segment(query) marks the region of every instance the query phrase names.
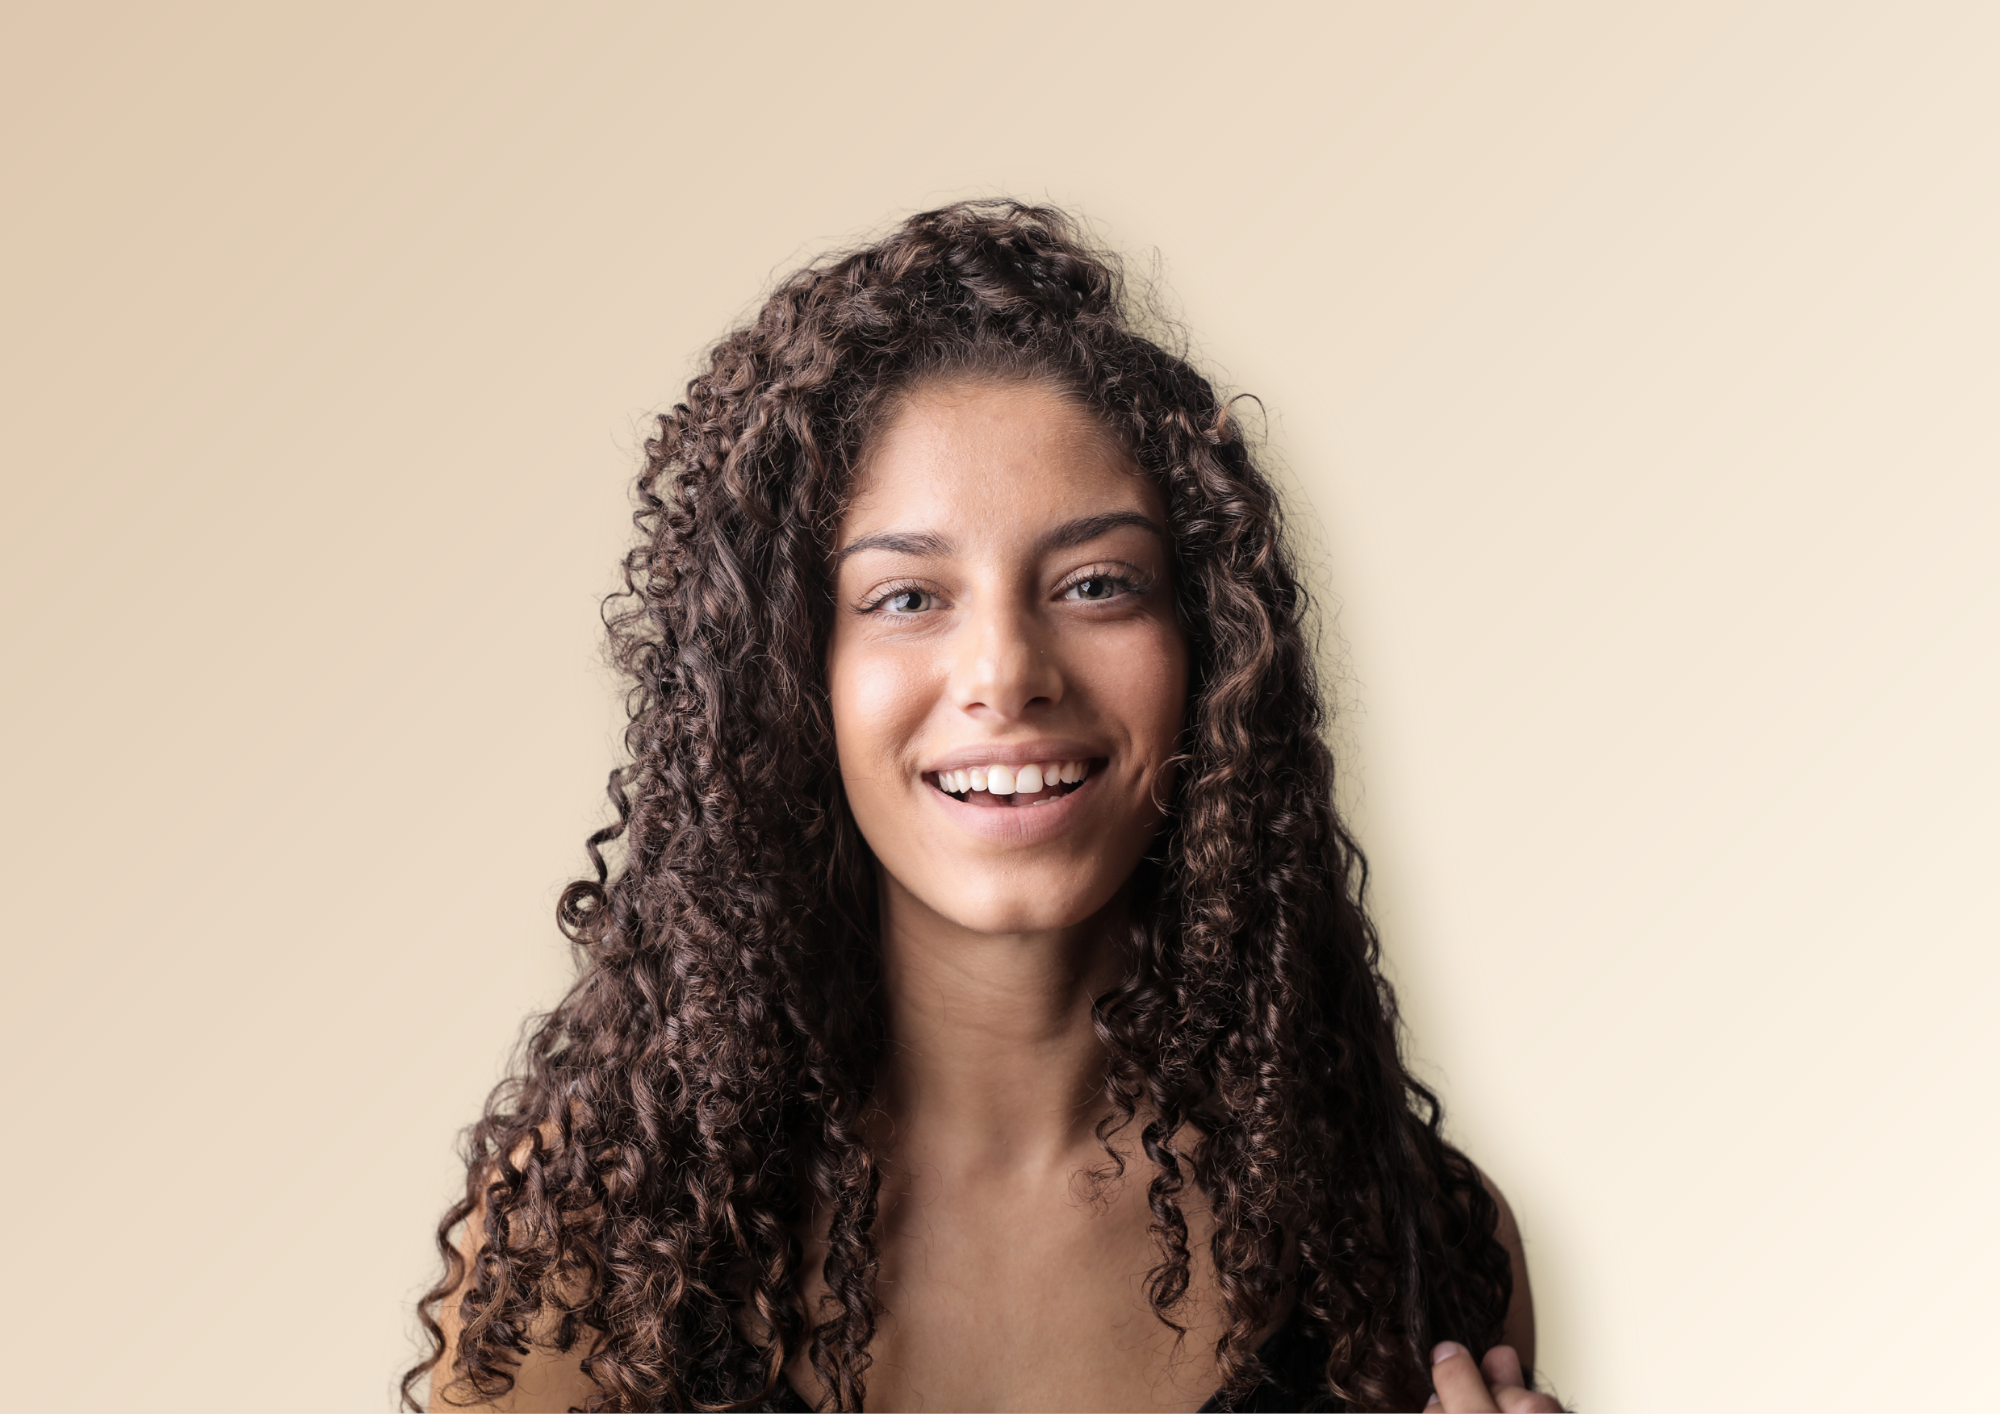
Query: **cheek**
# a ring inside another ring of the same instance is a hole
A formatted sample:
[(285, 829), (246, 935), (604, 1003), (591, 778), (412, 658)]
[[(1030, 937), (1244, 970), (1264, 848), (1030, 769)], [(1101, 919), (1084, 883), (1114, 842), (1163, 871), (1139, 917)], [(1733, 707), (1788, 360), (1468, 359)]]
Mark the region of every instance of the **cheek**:
[(1188, 650), (1178, 626), (1149, 622), (1113, 644), (1094, 645), (1095, 651), (1080, 656), (1080, 666), (1089, 678), (1091, 698), (1114, 707), (1142, 754), (1157, 761), (1172, 753), (1184, 717), (1188, 678)]
[(926, 657), (918, 653), (885, 651), (862, 643), (836, 644), (827, 664), (829, 696), (842, 775), (852, 793), (859, 789), (878, 789), (901, 783), (914, 734), (925, 718), (935, 696)]

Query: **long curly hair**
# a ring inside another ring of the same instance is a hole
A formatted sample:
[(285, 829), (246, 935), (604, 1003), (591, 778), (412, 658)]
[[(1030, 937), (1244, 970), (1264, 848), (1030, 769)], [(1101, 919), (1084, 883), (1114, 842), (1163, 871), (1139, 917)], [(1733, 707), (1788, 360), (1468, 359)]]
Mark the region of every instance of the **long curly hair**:
[[(402, 1381), (408, 1406), (425, 1374), (468, 1397), (503, 1393), (531, 1342), (578, 1348), (602, 1409), (749, 1409), (780, 1399), (786, 1363), (803, 1350), (838, 1409), (861, 1409), (875, 1324), (879, 1164), (863, 1126), (887, 1036), (879, 991), (874, 861), (844, 803), (822, 663), (833, 609), (828, 554), (856, 457), (898, 395), (931, 378), (1001, 371), (1047, 379), (1093, 409), (1164, 496), (1192, 674), (1175, 786), (1162, 836), (1135, 880), (1126, 975), (1094, 1004), (1111, 1111), (1098, 1136), (1122, 1173), (1120, 1132), (1138, 1124), (1158, 1256), (1146, 1289), (1158, 1317), (1176, 1327), (1192, 1268), (1182, 1201), (1192, 1183), (1213, 1209), (1212, 1261), (1228, 1320), (1217, 1349), (1227, 1399), (1244, 1400), (1262, 1378), (1254, 1338), (1290, 1297), (1318, 1341), (1326, 1390), (1362, 1408), (1417, 1407), (1429, 1393), (1428, 1346), (1449, 1336), (1481, 1350), (1498, 1338), (1512, 1286), (1494, 1204), (1469, 1161), (1442, 1139), (1439, 1101), (1402, 1063), (1397, 1012), (1363, 903), (1366, 861), (1337, 814), (1306, 601), (1284, 543), (1279, 506), (1228, 406), (1189, 361), (1141, 333), (1118, 267), (1056, 209), (976, 201), (913, 216), (876, 244), (813, 264), (782, 281), (751, 323), (725, 336), (647, 444), (622, 592), (605, 603), (613, 658), (630, 680), (625, 764), (608, 781), (615, 819), (586, 842), (593, 873), (562, 892), (558, 922), (580, 952), (579, 979), (532, 1029), (517, 1067), (467, 1135), (468, 1186), (436, 1232), (445, 1272), (419, 1308), (430, 1351)], [(802, 1225), (830, 1218), (819, 1309), (802, 1305)], [(463, 1320), (450, 1366), (438, 1311), (450, 1299)]]

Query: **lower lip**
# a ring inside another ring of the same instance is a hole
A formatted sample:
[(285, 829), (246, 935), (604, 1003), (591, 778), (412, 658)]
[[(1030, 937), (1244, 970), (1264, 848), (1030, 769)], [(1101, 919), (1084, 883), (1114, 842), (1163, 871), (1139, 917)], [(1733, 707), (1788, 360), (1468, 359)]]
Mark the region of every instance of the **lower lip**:
[(1099, 777), (1095, 771), (1071, 791), (1046, 802), (1030, 806), (977, 806), (965, 803), (925, 782), (925, 788), (940, 805), (950, 820), (966, 832), (991, 843), (1011, 845), (1031, 845), (1049, 841), (1067, 830), (1078, 815), (1080, 801)]

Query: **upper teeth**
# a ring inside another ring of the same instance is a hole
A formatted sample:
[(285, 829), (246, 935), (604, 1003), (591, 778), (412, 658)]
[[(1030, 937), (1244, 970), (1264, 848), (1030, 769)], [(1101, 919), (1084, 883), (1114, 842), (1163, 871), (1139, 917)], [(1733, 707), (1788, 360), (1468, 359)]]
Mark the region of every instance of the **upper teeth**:
[(1089, 761), (1032, 763), (1016, 767), (1001, 765), (977, 766), (937, 773), (938, 788), (951, 793), (985, 791), (998, 795), (1038, 792), (1048, 785), (1077, 783), (1086, 778)]

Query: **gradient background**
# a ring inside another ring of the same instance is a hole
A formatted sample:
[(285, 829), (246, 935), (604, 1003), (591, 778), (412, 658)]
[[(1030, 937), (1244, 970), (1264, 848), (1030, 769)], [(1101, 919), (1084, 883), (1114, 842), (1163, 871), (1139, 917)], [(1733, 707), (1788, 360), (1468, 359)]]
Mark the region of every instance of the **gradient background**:
[(779, 272), (924, 205), (999, 193), (1066, 203), (1165, 285), (1215, 376), (1264, 400), (1271, 454), (1330, 615), (1350, 802), (1377, 869), (1379, 915), (1421, 1063), (1447, 1094), (1453, 1131), (1508, 1191), (1528, 1237), (1548, 1376), (1587, 1410), (1965, 1402), (1994, 1329), (1995, 609), (2000, 476), (2000, 9), (1907, 3), (834, 6), (7, 6), (0, 27), (4, 218), (5, 973), (8, 1404), (353, 1410), (386, 1406), (457, 1167), (452, 1151), (528, 1011), (555, 1001), (569, 971), (550, 908), (598, 821), (618, 712), (596, 645), (645, 423)]

